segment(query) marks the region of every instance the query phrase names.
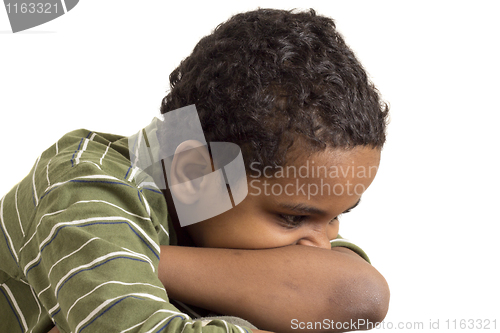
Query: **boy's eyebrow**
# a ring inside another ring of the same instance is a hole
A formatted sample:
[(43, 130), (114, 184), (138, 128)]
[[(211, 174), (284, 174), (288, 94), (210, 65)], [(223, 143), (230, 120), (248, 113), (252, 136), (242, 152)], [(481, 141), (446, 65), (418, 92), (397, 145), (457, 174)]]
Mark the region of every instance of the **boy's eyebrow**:
[[(312, 206), (309, 206), (303, 203), (295, 204), (285, 203), (281, 203), (278, 205), (282, 208), (301, 214), (327, 215), (327, 212), (325, 211)], [(346, 213), (350, 211), (360, 204), (361, 199), (359, 199), (353, 206), (345, 210), (343, 213)]]
[(305, 204), (301, 203), (297, 204), (285, 203), (281, 203), (278, 205), (282, 208), (301, 214), (309, 214), (322, 215), (326, 215), (326, 212), (322, 210), (315, 207), (309, 206)]

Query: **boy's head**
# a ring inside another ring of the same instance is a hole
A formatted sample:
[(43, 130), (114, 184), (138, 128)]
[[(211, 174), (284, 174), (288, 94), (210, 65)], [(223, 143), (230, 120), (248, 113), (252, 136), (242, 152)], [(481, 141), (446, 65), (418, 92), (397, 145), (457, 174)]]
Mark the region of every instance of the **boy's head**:
[[(192, 52), (170, 75), (171, 90), (162, 102), (161, 112), (165, 113), (195, 103), (207, 141), (233, 142), (241, 147), (249, 184), (249, 195), (241, 204), (227, 212), (186, 228), (196, 243), (201, 246), (242, 247), (272, 247), (303, 242), (326, 247), (324, 240), (318, 243), (315, 237), (324, 231), (327, 239), (334, 239), (339, 225), (332, 218), (354, 205), (373, 179), (385, 138), (385, 130), (388, 107), (382, 102), (374, 85), (368, 80), (366, 72), (336, 29), (332, 19), (316, 15), (314, 11), (298, 12), (267, 9), (253, 11), (236, 15), (217, 27), (212, 34), (201, 39)], [(293, 196), (287, 196), (292, 182), (299, 188), (315, 183), (325, 190), (304, 195), (302, 191), (295, 191)], [(276, 239), (283, 229), (265, 229), (270, 222), (289, 230), (285, 233), (297, 235), (281, 240)], [(304, 170), (322, 167), (320, 176), (297, 174), (300, 167)], [(266, 193), (263, 189), (273, 185), (283, 190)], [(358, 187), (357, 193), (347, 194), (349, 185)], [(303, 223), (291, 231), (290, 226), (301, 219)], [(224, 236), (233, 237), (234, 242), (223, 242)], [(343, 194), (332, 189), (344, 188)], [(308, 225), (304, 233), (296, 232)], [(246, 240), (239, 236), (252, 235)], [(289, 173), (279, 173), (288, 168)], [(363, 167), (366, 173), (359, 173)]]

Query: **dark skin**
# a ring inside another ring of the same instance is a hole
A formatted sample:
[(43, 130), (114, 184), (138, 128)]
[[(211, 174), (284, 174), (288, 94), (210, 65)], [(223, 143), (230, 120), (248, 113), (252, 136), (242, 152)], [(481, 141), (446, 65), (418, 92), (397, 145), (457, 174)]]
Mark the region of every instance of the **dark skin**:
[[(345, 248), (331, 248), (330, 240), (337, 238), (339, 227), (339, 216), (357, 204), (363, 191), (367, 189), (375, 176), (380, 159), (380, 150), (369, 147), (357, 147), (351, 150), (329, 149), (305, 158), (297, 158), (292, 166), (298, 170), (301, 166), (312, 165), (335, 166), (339, 172), (306, 177), (273, 177), (278, 175), (262, 174), (259, 179), (248, 177), (249, 194), (240, 204), (224, 213), (199, 223), (182, 228), (177, 227), (176, 232), (189, 247), (177, 246), (162, 246), (162, 257), (159, 269), (159, 276), (172, 298), (220, 313), (242, 317), (263, 329), (279, 332), (292, 332), (291, 320), (308, 321), (321, 321), (326, 318), (336, 321), (347, 321), (360, 318), (378, 322), (384, 318), (388, 308), (389, 290), (385, 280), (376, 269), (352, 251)], [(337, 192), (326, 193), (327, 184)], [(314, 194), (314, 188), (326, 190)], [(183, 161), (182, 166), (189, 166), (189, 161)], [(167, 201), (173, 211), (172, 201)], [(297, 191), (302, 186), (303, 191)]]
[[(363, 319), (373, 322), (381, 322), (388, 311), (389, 291), (386, 281), (378, 271), (350, 249), (339, 247), (331, 248), (329, 241), (337, 237), (339, 229), (339, 216), (357, 204), (363, 191), (371, 184), (376, 172), (367, 172), (378, 168), (381, 150), (368, 147), (356, 147), (350, 150), (329, 149), (308, 157), (310, 165), (337, 166), (337, 176), (287, 178), (261, 177), (249, 186), (249, 194), (240, 204), (228, 211), (204, 221), (180, 229), (174, 213), (173, 219), (181, 246), (162, 246), (159, 270), (159, 277), (171, 298), (223, 314), (242, 317), (262, 329), (277, 332), (293, 332), (290, 321), (309, 322), (331, 320), (338, 322)], [(316, 185), (318, 189), (326, 189), (327, 182), (331, 189), (337, 189), (336, 193), (313, 193)], [(305, 165), (306, 159), (297, 159), (294, 165), (298, 168)], [(168, 211), (173, 211), (171, 196), (167, 194)], [(189, 171), (189, 157), (182, 164)], [(295, 191), (303, 185), (304, 191)]]

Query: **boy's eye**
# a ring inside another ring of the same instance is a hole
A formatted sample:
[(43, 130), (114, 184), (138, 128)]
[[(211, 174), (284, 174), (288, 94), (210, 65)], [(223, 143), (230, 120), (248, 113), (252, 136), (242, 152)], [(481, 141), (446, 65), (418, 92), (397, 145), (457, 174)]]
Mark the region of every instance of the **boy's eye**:
[[(290, 228), (291, 229), (299, 227), (308, 217), (307, 215), (294, 215), (282, 214), (278, 214), (279, 217), (282, 223), (286, 228)], [(339, 216), (335, 217), (329, 221), (330, 224), (337, 220), (338, 220)]]
[(302, 215), (295, 215), (279, 214), (278, 216), (285, 227), (290, 228), (295, 228), (299, 226), (307, 217), (308, 216)]

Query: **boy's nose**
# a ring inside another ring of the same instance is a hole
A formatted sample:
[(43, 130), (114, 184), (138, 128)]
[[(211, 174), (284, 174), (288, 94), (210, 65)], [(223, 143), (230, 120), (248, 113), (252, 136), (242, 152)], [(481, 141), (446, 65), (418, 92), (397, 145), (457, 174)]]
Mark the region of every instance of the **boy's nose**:
[(310, 246), (327, 249), (331, 249), (331, 246), (330, 241), (326, 232), (322, 233), (316, 233), (300, 239), (297, 243), (297, 245), (303, 245)]

